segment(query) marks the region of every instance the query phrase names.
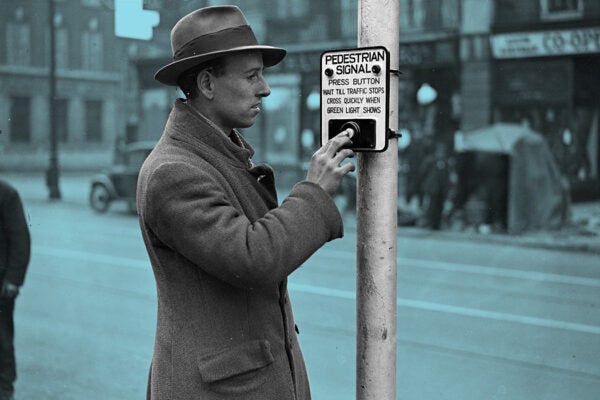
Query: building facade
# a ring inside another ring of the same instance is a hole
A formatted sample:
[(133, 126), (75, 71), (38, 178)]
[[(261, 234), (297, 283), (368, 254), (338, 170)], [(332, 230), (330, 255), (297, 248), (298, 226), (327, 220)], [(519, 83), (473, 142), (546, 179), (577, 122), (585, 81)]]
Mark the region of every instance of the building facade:
[[(547, 137), (564, 175), (570, 180), (574, 199), (600, 195), (598, 133), (599, 106), (600, 4), (594, 0), (400, 0), (400, 39), (399, 126), (411, 139), (419, 139), (434, 127), (435, 140), (451, 148), (455, 131), (466, 131), (500, 121), (527, 123)], [(200, 1), (144, 0), (144, 7), (161, 13), (151, 41), (128, 40), (114, 36), (114, 0), (54, 0), (55, 12), (52, 21), (56, 35), (56, 96), (54, 104), (59, 141), (60, 168), (82, 168), (110, 164), (115, 143), (120, 137), (127, 142), (158, 139), (178, 90), (154, 82), (153, 73), (171, 59), (169, 36), (171, 27), (181, 16), (199, 7), (223, 4), (239, 4), (260, 42), (283, 47), (289, 51), (284, 62), (266, 72), (273, 93), (264, 101), (264, 109), (255, 126), (245, 130), (255, 148), (255, 161), (269, 163), (276, 169), (284, 186), (303, 178), (307, 165), (320, 140), (320, 58), (323, 51), (357, 47), (358, 0), (317, 1), (272, 0), (240, 1), (208, 0)], [(49, 27), (48, 2), (26, 0), (0, 3), (0, 109), (1, 125), (0, 144), (0, 168), (46, 168), (49, 143)], [(436, 90), (435, 113), (417, 102), (417, 90), (426, 83)]]
[(0, 118), (2, 122), (0, 140), (0, 169), (22, 170), (29, 169), (44, 169), (48, 164), (50, 137), (50, 74), (51, 25), (55, 33), (55, 78), (56, 95), (53, 100), (61, 168), (91, 168), (109, 163), (112, 148), (117, 137), (123, 133), (122, 128), (127, 117), (123, 108), (123, 84), (126, 80), (126, 60), (127, 42), (114, 36), (114, 15), (109, 3), (102, 0), (54, 0), (54, 15), (50, 16), (49, 1), (24, 0), (12, 2), (0, 2), (0, 84)]

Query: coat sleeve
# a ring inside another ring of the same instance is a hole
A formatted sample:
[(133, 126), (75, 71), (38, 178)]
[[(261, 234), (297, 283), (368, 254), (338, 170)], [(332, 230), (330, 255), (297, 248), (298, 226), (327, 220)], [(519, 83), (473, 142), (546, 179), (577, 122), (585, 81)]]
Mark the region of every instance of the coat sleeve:
[(5, 280), (20, 287), (23, 283), (30, 258), (30, 235), (21, 200), (16, 190), (10, 190), (4, 200), (1, 208), (2, 216), (0, 219), (3, 223), (6, 236), (9, 242), (8, 248), (7, 266)]
[(275, 208), (253, 223), (233, 205), (225, 190), (214, 177), (197, 169), (174, 164), (164, 164), (155, 170), (148, 180), (144, 216), (147, 226), (162, 242), (210, 274), (235, 286), (247, 288), (264, 286), (279, 282), (289, 275), (326, 242), (342, 236), (343, 230), (341, 217), (333, 200), (319, 185), (305, 181), (298, 183), (279, 207)]

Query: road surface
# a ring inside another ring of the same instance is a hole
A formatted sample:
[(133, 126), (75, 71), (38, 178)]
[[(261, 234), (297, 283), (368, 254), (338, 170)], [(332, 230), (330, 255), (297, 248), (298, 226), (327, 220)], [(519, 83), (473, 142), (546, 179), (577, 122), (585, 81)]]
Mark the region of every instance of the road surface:
[[(600, 399), (600, 263), (597, 255), (451, 240), (430, 234), (403, 236), (401, 232), (398, 237), (398, 314), (397, 377), (398, 399), (417, 400), (429, 399), (594, 400)], [(28, 275), (16, 306), (16, 343), (18, 368), (17, 399), (131, 400), (144, 398), (147, 373), (152, 350), (156, 312), (155, 285), (135, 217), (126, 213), (124, 207), (113, 207), (107, 214), (96, 214), (85, 204), (85, 183), (77, 185), (83, 197), (66, 197), (61, 202), (50, 202), (30, 190), (25, 182), (12, 182), (21, 187), (32, 234), (32, 258)], [(315, 400), (355, 399), (355, 234), (350, 228), (343, 239), (328, 244), (290, 277), (290, 292)]]

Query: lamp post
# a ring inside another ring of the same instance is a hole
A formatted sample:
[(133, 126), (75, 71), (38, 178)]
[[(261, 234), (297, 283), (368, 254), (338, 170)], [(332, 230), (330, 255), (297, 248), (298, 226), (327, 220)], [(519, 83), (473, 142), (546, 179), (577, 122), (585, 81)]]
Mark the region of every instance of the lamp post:
[(53, 200), (57, 200), (61, 199), (61, 195), (59, 187), (59, 172), (57, 146), (56, 118), (55, 111), (56, 83), (56, 38), (54, 22), (55, 7), (54, 6), (54, 0), (48, 0), (48, 18), (50, 33), (50, 51), (49, 74), (49, 103), (50, 151), (49, 165), (46, 171), (46, 182), (49, 192), (49, 199)]

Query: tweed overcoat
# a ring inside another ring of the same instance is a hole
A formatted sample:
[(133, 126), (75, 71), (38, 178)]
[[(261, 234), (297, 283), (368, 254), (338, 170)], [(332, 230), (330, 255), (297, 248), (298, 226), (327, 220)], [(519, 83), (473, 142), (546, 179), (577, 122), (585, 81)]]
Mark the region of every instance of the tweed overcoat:
[(326, 242), (342, 236), (343, 230), (340, 214), (331, 197), (318, 185), (305, 181), (296, 184), (286, 199), (278, 206), (271, 168), (251, 165), (252, 148), (242, 139), (241, 147), (212, 127), (182, 100), (176, 100), (162, 136), (142, 167), (138, 182), (138, 209), (142, 233), (156, 279), (158, 304), (157, 327), (148, 390), (150, 399), (161, 400), (223, 399), (266, 400), (310, 399), (308, 379), (298, 341), (287, 288), (287, 277)]

